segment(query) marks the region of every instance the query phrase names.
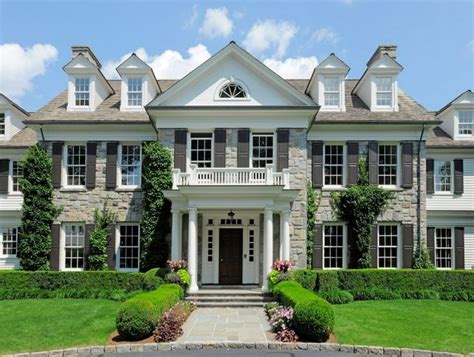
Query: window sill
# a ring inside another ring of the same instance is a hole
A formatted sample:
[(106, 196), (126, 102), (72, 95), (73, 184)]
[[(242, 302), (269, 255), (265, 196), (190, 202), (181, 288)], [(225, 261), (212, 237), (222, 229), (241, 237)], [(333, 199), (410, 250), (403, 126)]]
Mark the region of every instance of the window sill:
[(120, 186), (115, 189), (116, 192), (141, 192), (142, 190), (142, 188), (141, 187), (137, 187), (131, 186), (130, 187), (124, 186)]
[(59, 192), (87, 192), (87, 188), (85, 187), (64, 187), (59, 189)]
[(139, 269), (137, 268), (130, 269), (124, 268), (118, 268), (115, 270), (123, 272), (139, 272)]
[(82, 268), (64, 268), (60, 271), (76, 272), (74, 271), (84, 271), (84, 269)]
[(381, 188), (392, 191), (397, 192), (401, 192), (405, 191), (405, 189), (401, 187), (397, 186), (390, 186), (378, 185), (379, 188)]
[(20, 259), (15, 255), (0, 255), (0, 259), (4, 259), (9, 260), (7, 259), (13, 260)]
[(9, 195), (12, 196), (23, 196), (23, 193), (22, 192), (14, 191), (15, 192), (10, 192)]
[(348, 187), (342, 186), (323, 186), (322, 190), (325, 191), (342, 191), (346, 189)]

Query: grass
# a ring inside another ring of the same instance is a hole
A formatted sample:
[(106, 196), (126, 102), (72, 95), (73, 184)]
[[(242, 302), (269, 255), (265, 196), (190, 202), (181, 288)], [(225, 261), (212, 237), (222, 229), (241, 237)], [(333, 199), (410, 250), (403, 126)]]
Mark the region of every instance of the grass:
[(397, 300), (395, 301), (363, 301), (342, 305), (333, 305), (336, 316), (335, 333), (338, 343), (392, 347), (402, 347), (468, 354), (474, 351), (474, 303), (430, 300)]
[(33, 351), (41, 351), (75, 346), (96, 345), (104, 345), (115, 328), (115, 318), (120, 304), (109, 300), (49, 299), (33, 299), (30, 300), (0, 301), (0, 354)]

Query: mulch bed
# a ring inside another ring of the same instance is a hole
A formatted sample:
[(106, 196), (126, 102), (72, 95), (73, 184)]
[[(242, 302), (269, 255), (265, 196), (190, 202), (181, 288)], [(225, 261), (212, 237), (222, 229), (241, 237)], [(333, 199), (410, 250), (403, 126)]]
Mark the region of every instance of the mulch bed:
[(115, 330), (109, 337), (108, 342), (107, 340), (107, 345), (111, 345), (132, 344), (139, 344), (150, 343), (154, 343), (153, 335), (141, 340), (133, 341), (128, 341), (124, 339), (119, 335), (117, 330)]

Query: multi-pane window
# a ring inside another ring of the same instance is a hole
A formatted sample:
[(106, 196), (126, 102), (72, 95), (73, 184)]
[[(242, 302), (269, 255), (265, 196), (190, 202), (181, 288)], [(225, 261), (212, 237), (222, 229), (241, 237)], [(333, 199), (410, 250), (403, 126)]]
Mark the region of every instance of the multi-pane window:
[(17, 253), (18, 240), (18, 236), (20, 228), (18, 227), (5, 227), (0, 231), (1, 237), (0, 236), (1, 250), (1, 255), (16, 255)]
[(250, 231), (249, 229), (249, 247), (248, 256), (249, 262), (254, 262), (255, 254), (255, 230), (251, 229)]
[(0, 135), (5, 135), (5, 130), (6, 126), (5, 121), (5, 113), (0, 113)]
[(212, 262), (213, 260), (213, 241), (214, 231), (211, 229), (208, 230), (207, 251), (207, 260), (208, 262)]
[(252, 134), (252, 167), (260, 168), (264, 168), (268, 164), (273, 164), (273, 150), (274, 138), (273, 134)]
[(323, 232), (324, 235), (323, 240), (323, 256), (324, 268), (343, 268), (343, 264), (344, 242), (343, 236), (344, 232), (343, 225), (325, 225)]
[(142, 79), (140, 78), (129, 78), (128, 81), (128, 106), (142, 106)]
[(121, 185), (126, 186), (140, 186), (141, 168), (141, 145), (121, 145), (121, 161), (120, 165), (121, 179)]
[(343, 156), (343, 145), (324, 145), (324, 175), (325, 185), (336, 185), (338, 186), (343, 185), (343, 167), (344, 163)]
[(67, 180), (67, 186), (85, 186), (86, 166), (86, 145), (67, 145), (67, 156), (66, 160)]
[(120, 225), (120, 234), (119, 257), (119, 269), (139, 269), (139, 241), (140, 237), (139, 230), (139, 225), (135, 224), (131, 224), (127, 225)]
[(376, 91), (376, 105), (382, 107), (392, 107), (392, 77), (376, 77), (375, 81)]
[(89, 78), (76, 78), (75, 83), (75, 105), (78, 106), (89, 106), (90, 92), (90, 85)]
[(19, 192), (21, 191), (20, 184), (20, 180), (23, 176), (23, 169), (19, 161), (12, 161), (12, 191), (15, 192)]
[(247, 95), (245, 91), (241, 85), (234, 83), (229, 83), (222, 88), (219, 93), (219, 98), (230, 99), (242, 99), (247, 97)]
[(378, 268), (397, 268), (398, 242), (398, 225), (380, 225), (378, 228)]
[(212, 133), (192, 133), (190, 138), (191, 142), (191, 156), (190, 163), (198, 166), (199, 167), (205, 167), (209, 168), (212, 167)]
[(474, 111), (460, 111), (459, 114), (458, 129), (458, 133), (459, 135), (463, 135), (472, 136), (474, 132)]
[(83, 224), (65, 224), (65, 241), (64, 245), (65, 253), (65, 269), (84, 269), (84, 252), (85, 230)]
[(398, 155), (398, 145), (379, 145), (378, 161), (379, 177), (379, 185), (388, 185), (393, 186), (397, 185), (397, 177)]
[(443, 268), (448, 269), (452, 268), (453, 249), (452, 228), (435, 228), (435, 264), (437, 268)]
[(340, 86), (340, 82), (338, 77), (325, 77), (324, 80), (324, 106), (338, 107), (340, 103), (340, 94), (339, 90)]
[(440, 192), (451, 192), (451, 161), (435, 161), (435, 171), (434, 175), (435, 181), (435, 191)]

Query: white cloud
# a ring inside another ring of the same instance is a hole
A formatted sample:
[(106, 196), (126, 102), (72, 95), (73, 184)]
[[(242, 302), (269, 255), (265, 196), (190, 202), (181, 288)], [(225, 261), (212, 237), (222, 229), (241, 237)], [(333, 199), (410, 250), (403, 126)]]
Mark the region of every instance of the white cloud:
[(274, 20), (266, 20), (260, 21), (253, 25), (249, 32), (247, 34), (243, 44), (248, 51), (257, 54), (261, 53), (271, 48), (275, 48), (275, 57), (280, 58), (284, 56), (292, 39), (298, 31), (297, 26), (286, 21), (277, 22)]
[(230, 35), (233, 31), (234, 26), (232, 21), (228, 15), (228, 11), (226, 7), (220, 8), (213, 8), (207, 9), (205, 15), (203, 23), (198, 32), (208, 38), (225, 37)]
[(339, 38), (338, 34), (334, 32), (327, 28), (321, 28), (319, 29), (313, 33), (312, 39), (316, 41), (317, 42), (326, 42), (334, 44), (338, 42)]
[(466, 48), (469, 50), (467, 51), (474, 52), (474, 40), (469, 41), (466, 45)]
[[(199, 44), (187, 50), (188, 56), (189, 57), (185, 58), (177, 51), (173, 50), (166, 50), (160, 54), (156, 55), (149, 55), (144, 48), (138, 48), (135, 52), (140, 58), (153, 68), (155, 75), (160, 79), (177, 79), (181, 78), (206, 60), (211, 56), (206, 46)], [(107, 61), (102, 70), (106, 77), (111, 79), (119, 77), (115, 69), (119, 64), (129, 57), (131, 53), (127, 53), (120, 58), (122, 59), (115, 61)]]
[(318, 62), (317, 58), (313, 56), (308, 57), (304, 57), (288, 58), (285, 60), (279, 60), (270, 58), (263, 61), (263, 63), (284, 78), (290, 79), (309, 78), (314, 68), (317, 66)]
[(17, 99), (32, 89), (33, 85), (32, 81), (36, 77), (44, 74), (46, 70), (47, 65), (56, 60), (58, 55), (58, 51), (55, 47), (49, 44), (36, 44), (29, 48), (25, 48), (15, 43), (5, 44), (0, 45), (0, 91), (13, 98)]
[(194, 26), (199, 15), (198, 9), (198, 5), (196, 4), (194, 4), (192, 8), (192, 12), (190, 17), (188, 21), (185, 25), (185, 28), (189, 28), (193, 26)]

